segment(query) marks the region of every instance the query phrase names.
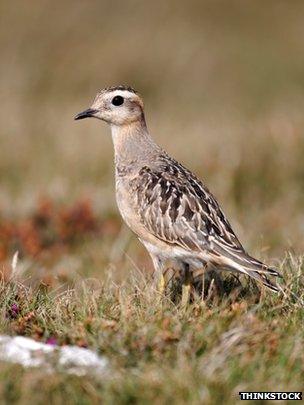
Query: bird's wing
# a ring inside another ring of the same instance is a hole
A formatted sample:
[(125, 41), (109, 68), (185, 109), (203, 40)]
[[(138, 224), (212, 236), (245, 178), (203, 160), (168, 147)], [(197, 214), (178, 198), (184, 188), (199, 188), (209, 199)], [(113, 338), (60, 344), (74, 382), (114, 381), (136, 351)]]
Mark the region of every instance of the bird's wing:
[(132, 191), (136, 194), (137, 208), (141, 221), (145, 228), (157, 238), (170, 244), (176, 245), (193, 252), (204, 252), (209, 251), (216, 255), (225, 254), (229, 256), (245, 252), (214, 197), (192, 173), (173, 160), (166, 157), (158, 168), (143, 167), (138, 176), (132, 180)]
[(252, 277), (274, 291), (280, 291), (280, 287), (270, 281), (268, 276), (280, 276), (278, 271), (251, 257), (243, 248), (216, 200), (206, 187), (189, 171), (166, 155), (162, 163), (157, 165), (157, 168), (143, 167), (138, 175), (132, 180), (131, 189), (135, 196), (138, 214), (144, 227), (157, 238), (165, 242), (182, 248), (194, 254), (209, 253), (209, 260), (217, 265), (246, 274)]

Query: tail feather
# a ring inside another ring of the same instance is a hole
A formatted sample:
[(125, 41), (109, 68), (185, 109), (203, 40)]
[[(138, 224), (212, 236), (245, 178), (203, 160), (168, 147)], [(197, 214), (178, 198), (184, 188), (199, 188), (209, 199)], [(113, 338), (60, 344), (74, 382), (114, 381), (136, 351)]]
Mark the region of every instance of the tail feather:
[(273, 291), (277, 292), (282, 291), (282, 288), (274, 282), (269, 279), (269, 276), (282, 278), (282, 275), (275, 269), (266, 265), (258, 260), (253, 258), (244, 251), (238, 251), (225, 248), (221, 253), (220, 258), (224, 265), (226, 265), (230, 270), (234, 270), (249, 276)]
[[(272, 281), (267, 277), (265, 273), (261, 273), (257, 271), (246, 271), (246, 274), (257, 281), (261, 283), (268, 288), (275, 292), (277, 292), (282, 291), (281, 287), (279, 287), (276, 283)], [(271, 272), (270, 275), (273, 275)]]

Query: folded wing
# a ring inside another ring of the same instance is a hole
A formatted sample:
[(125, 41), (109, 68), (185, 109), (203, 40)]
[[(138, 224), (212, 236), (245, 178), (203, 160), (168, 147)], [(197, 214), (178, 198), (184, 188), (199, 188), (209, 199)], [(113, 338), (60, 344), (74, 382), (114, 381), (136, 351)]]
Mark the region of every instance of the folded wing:
[(133, 180), (131, 185), (136, 197), (138, 213), (145, 228), (157, 238), (167, 243), (178, 246), (194, 254), (199, 254), (207, 251), (213, 259), (214, 263), (242, 272), (251, 276), (274, 290), (274, 285), (267, 279), (266, 275), (280, 275), (275, 269), (270, 268), (247, 254), (233, 231), (231, 226), (218, 204), (216, 200), (206, 187), (189, 171), (168, 156), (164, 156), (163, 161), (154, 166), (158, 169), (147, 167), (142, 168), (138, 176)]

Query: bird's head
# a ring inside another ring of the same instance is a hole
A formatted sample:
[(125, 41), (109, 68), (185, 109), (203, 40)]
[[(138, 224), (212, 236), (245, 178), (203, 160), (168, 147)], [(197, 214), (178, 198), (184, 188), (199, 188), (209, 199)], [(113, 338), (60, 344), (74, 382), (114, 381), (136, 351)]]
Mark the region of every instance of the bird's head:
[(112, 125), (119, 126), (127, 125), (143, 119), (143, 104), (142, 100), (135, 90), (130, 87), (124, 86), (118, 86), (116, 87), (111, 87), (101, 90), (96, 96), (91, 107), (76, 115), (74, 120), (77, 120), (92, 117), (100, 119)]

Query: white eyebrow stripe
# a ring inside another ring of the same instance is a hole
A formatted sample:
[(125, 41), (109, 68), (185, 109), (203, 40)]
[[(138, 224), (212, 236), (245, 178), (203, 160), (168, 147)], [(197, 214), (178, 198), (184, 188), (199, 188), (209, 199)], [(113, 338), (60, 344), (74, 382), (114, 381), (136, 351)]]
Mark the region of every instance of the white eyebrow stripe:
[(133, 98), (137, 95), (136, 94), (127, 90), (112, 90), (107, 93), (110, 95), (112, 96), (110, 97), (121, 96), (125, 98)]

